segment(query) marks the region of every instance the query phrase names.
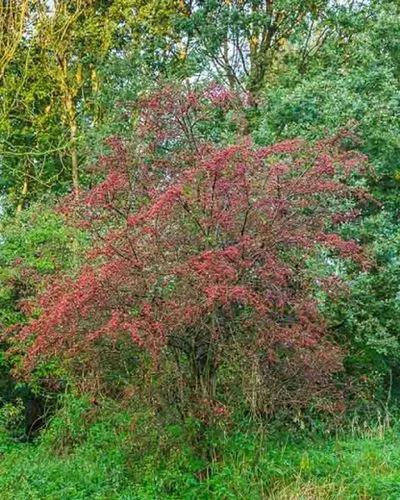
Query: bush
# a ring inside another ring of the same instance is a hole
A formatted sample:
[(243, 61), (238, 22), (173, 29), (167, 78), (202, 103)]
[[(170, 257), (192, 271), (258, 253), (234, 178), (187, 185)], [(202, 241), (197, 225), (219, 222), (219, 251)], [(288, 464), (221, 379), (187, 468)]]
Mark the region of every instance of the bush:
[[(318, 395), (322, 407), (331, 405), (324, 402), (334, 374), (341, 370), (341, 349), (328, 340), (315, 296), (318, 285), (302, 264), (306, 256), (319, 255), (323, 247), (365, 267), (368, 261), (356, 241), (347, 241), (331, 231), (335, 213), (344, 205), (346, 209), (366, 198), (365, 190), (346, 186), (345, 179), (356, 176), (365, 164), (365, 156), (342, 148), (349, 135), (343, 132), (334, 138), (309, 145), (296, 139), (256, 149), (242, 134), (241, 126), (236, 127), (238, 137), (234, 145), (221, 146), (205, 141), (201, 134), (216, 108), (223, 110), (238, 109), (239, 98), (223, 88), (203, 93), (181, 93), (169, 87), (142, 100), (138, 117), (137, 144), (124, 144), (115, 138), (109, 141), (113, 153), (100, 161), (98, 168), (104, 170), (105, 180), (83, 195), (74, 208), (70, 199), (66, 211), (72, 219), (93, 234), (93, 247), (88, 255), (89, 262), (81, 267), (75, 278), (61, 273), (31, 307), (41, 309), (40, 316), (21, 329), (19, 339), (32, 343), (24, 363), (31, 369), (38, 359), (63, 358), (88, 373), (101, 372), (100, 354), (124, 344), (134, 358), (153, 361), (143, 373), (156, 373), (169, 408), (176, 408), (181, 416), (193, 415), (207, 423), (229, 416), (229, 398), (235, 387), (241, 387), (248, 406), (253, 412), (265, 414), (282, 407), (305, 407)], [(277, 399), (266, 387), (273, 387), (272, 379), (280, 384), (283, 396)], [(218, 372), (227, 374), (223, 381), (218, 379)]]

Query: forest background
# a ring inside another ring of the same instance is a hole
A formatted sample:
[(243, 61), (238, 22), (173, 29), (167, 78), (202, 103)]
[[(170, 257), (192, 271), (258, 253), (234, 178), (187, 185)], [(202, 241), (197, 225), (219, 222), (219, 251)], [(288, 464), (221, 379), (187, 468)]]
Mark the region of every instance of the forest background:
[(400, 458), (397, 422), (400, 392), (400, 162), (400, 6), (397, 0), (52, 0), (2, 0), (0, 7), (0, 188), (1, 192), (0, 287), (0, 495), (5, 498), (398, 498), (400, 494)]

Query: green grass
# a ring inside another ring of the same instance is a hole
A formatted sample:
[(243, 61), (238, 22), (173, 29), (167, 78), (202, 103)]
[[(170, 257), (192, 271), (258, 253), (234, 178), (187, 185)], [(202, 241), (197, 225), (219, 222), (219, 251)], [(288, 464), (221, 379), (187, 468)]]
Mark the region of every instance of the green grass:
[(207, 469), (205, 462), (194, 455), (184, 431), (179, 433), (175, 427), (162, 429), (152, 426), (151, 415), (133, 418), (129, 410), (119, 411), (111, 404), (95, 414), (87, 401), (78, 400), (62, 411), (44, 432), (42, 438), (33, 444), (16, 444), (4, 446), (0, 462), (0, 499), (169, 499), (263, 499), (400, 499), (400, 435), (396, 430), (377, 428), (359, 435), (311, 439), (297, 435), (282, 437), (265, 436), (258, 432), (233, 432), (219, 439), (218, 453)]

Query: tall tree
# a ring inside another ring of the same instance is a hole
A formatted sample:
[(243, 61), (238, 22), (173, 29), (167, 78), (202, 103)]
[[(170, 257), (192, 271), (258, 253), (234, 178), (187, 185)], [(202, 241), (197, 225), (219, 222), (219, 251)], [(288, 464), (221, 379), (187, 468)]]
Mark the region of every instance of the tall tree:
[(134, 84), (140, 74), (145, 75), (146, 82), (152, 81), (165, 70), (167, 63), (175, 57), (176, 35), (172, 21), (180, 5), (174, 0), (159, 2), (144, 2), (140, 0), (53, 0), (36, 0), (29, 4), (29, 28), (22, 29), (19, 36), (11, 26), (7, 18), (15, 11), (8, 7), (3, 12), (2, 21), (10, 35), (2, 37), (4, 47), (10, 46), (0, 92), (1, 115), (0, 126), (2, 189), (11, 195), (10, 202), (20, 210), (27, 199), (38, 193), (54, 188), (64, 190), (70, 185), (77, 194), (83, 177), (83, 160), (81, 152), (86, 136), (94, 130), (100, 136), (104, 122), (113, 114), (116, 101), (126, 98), (125, 88)]
[(0, 82), (2, 78), (7, 65), (11, 61), (26, 30), (29, 13), (30, 0), (1, 0), (0, 5)]
[(348, 34), (344, 24), (339, 26), (332, 22), (332, 16), (338, 12), (342, 12), (356, 14), (367, 9), (358, 2), (343, 3), (324, 0), (229, 0), (222, 1), (210, 0), (191, 0), (186, 2), (186, 17), (180, 22), (188, 38), (188, 46), (197, 56), (201, 54), (213, 67), (214, 71), (222, 75), (231, 87), (243, 86), (254, 92), (258, 92), (275, 71), (277, 62), (281, 54), (295, 51), (300, 64), (304, 65), (309, 57), (313, 56), (323, 45), (328, 38), (334, 35), (345, 38)]

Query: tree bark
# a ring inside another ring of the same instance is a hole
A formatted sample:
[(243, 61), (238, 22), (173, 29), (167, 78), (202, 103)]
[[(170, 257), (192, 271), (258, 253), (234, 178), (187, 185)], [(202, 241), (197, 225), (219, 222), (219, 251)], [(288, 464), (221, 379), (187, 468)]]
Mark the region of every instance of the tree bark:
[(24, 202), (26, 198), (28, 191), (28, 178), (25, 174), (21, 192), (21, 196), (17, 206), (16, 211), (17, 214), (21, 213), (24, 205)]
[(71, 169), (72, 186), (75, 196), (78, 196), (79, 192), (80, 185), (79, 178), (79, 166), (77, 146), (77, 132), (78, 130), (76, 118), (76, 112), (74, 103), (70, 92), (66, 91), (64, 98), (66, 108), (70, 137), (70, 147)]

